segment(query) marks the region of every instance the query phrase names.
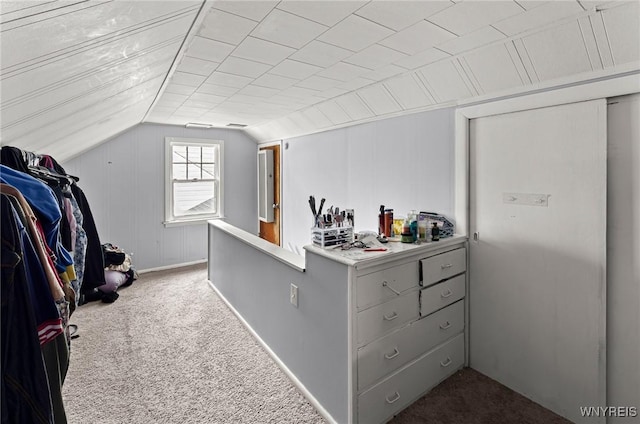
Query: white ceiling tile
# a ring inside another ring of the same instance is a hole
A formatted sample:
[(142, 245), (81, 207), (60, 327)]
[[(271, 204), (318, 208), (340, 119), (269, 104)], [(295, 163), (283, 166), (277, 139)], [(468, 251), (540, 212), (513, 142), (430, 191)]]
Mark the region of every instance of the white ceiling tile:
[(305, 79), (295, 84), (296, 86), (321, 91), (327, 90), (334, 87), (341, 82), (333, 79), (332, 79), (319, 76), (315, 75)]
[(300, 87), (291, 87), (281, 91), (280, 95), (295, 98), (301, 100), (307, 99), (308, 97), (313, 96), (318, 93), (318, 90), (314, 90)]
[(363, 5), (367, 3), (366, 1), (312, 1), (286, 0), (280, 2), (277, 7), (278, 8), (321, 24), (329, 26), (333, 26), (355, 11)]
[(319, 104), (316, 107), (335, 125), (343, 124), (352, 120), (350, 116), (337, 104), (334, 101), (330, 100)]
[(354, 65), (343, 62), (340, 62), (318, 73), (318, 75), (337, 80), (344, 81), (348, 81), (360, 76), (365, 73), (370, 71), (369, 69)]
[(346, 62), (373, 70), (392, 63), (403, 58), (407, 57), (407, 55), (398, 51), (378, 44), (374, 44), (343, 60)]
[(384, 1), (372, 1), (357, 11), (356, 14), (394, 30), (399, 31), (448, 7), (453, 6), (452, 2), (447, 0), (423, 1), (402, 1), (399, 6), (398, 1), (382, 0)]
[(189, 98), (189, 95), (170, 93), (164, 93), (162, 97), (162, 101), (165, 102), (178, 102), (181, 104)]
[(207, 78), (206, 83), (210, 84), (214, 84), (228, 87), (241, 88), (249, 84), (252, 80), (252, 78), (229, 74), (216, 71)]
[(318, 40), (322, 41), (357, 52), (383, 39), (395, 32), (380, 25), (355, 15), (351, 15), (318, 37)]
[(336, 87), (340, 89), (344, 89), (349, 91), (353, 91), (365, 86), (375, 83), (375, 81), (361, 77), (357, 77), (341, 84)]
[(393, 78), (392, 78), (384, 82), (384, 85), (398, 102), (402, 108), (406, 110), (426, 106), (432, 104), (432, 102), (422, 86), (414, 79), (412, 75), (408, 74)]
[(582, 33), (576, 20), (559, 27), (555, 27), (543, 32), (531, 35), (522, 39), (540, 81), (544, 81), (556, 78), (575, 74), (592, 70)]
[(197, 58), (214, 62), (222, 62), (232, 50), (233, 52), (234, 46), (229, 44), (196, 36), (192, 41), (185, 53), (186, 55)]
[(496, 92), (510, 88), (523, 86), (523, 82), (513, 61), (504, 43), (468, 53), (463, 57), (471, 70), (475, 79), (479, 84), (482, 90), (486, 93)]
[(374, 71), (368, 72), (362, 75), (365, 78), (370, 79), (376, 81), (380, 81), (393, 76), (397, 75), (401, 73), (406, 72), (406, 69), (393, 64), (391, 64), (380, 68)]
[(220, 96), (230, 96), (236, 93), (240, 89), (238, 88), (230, 87), (207, 83), (203, 83), (197, 90), (198, 93), (219, 95)]
[(308, 119), (312, 122), (315, 127), (319, 129), (328, 127), (332, 125), (332, 122), (316, 107), (311, 107), (300, 112)]
[(549, 1), (539, 7), (533, 8), (525, 12), (494, 23), (493, 26), (508, 36), (512, 36), (539, 27), (546, 25), (564, 18), (580, 15), (583, 11), (582, 7), (577, 2), (567, 1)]
[(184, 56), (181, 61), (177, 68), (177, 72), (178, 71), (199, 75), (209, 76), (216, 68), (220, 64), (217, 62), (213, 62), (192, 57), (188, 56)]
[(379, 83), (374, 85), (360, 89), (357, 93), (364, 101), (370, 110), (371, 110), (377, 115), (383, 115), (389, 113), (400, 111), (401, 107), (384, 87), (381, 83)]
[(243, 42), (239, 44), (233, 53), (234, 56), (263, 63), (271, 65), (276, 65), (293, 53), (295, 49), (252, 37), (247, 37)]
[(325, 90), (315, 95), (322, 98), (333, 98), (344, 94), (348, 92), (347, 90), (335, 87)]
[(404, 68), (411, 70), (419, 68), (424, 66), (438, 61), (451, 56), (447, 53), (435, 48), (432, 48), (416, 54), (406, 58), (401, 59), (395, 62), (395, 64)]
[(257, 22), (240, 16), (212, 8), (199, 29), (198, 34), (202, 37), (236, 45), (242, 41), (256, 26)]
[(468, 98), (472, 95), (464, 81), (456, 69), (451, 60), (448, 60), (430, 65), (418, 71), (430, 92), (435, 95), (438, 102), (446, 102), (454, 100), (459, 100)]
[(189, 98), (189, 100), (196, 101), (211, 103), (218, 104), (226, 100), (227, 96), (222, 96), (216, 95), (197, 92), (197, 93), (192, 94)]
[(203, 83), (207, 77), (206, 76), (184, 73), (186, 72), (175, 72), (171, 79), (171, 83), (176, 84), (189, 86), (193, 87), (197, 87)]
[(253, 85), (249, 85), (239, 91), (238, 94), (242, 94), (247, 95), (259, 97), (270, 97), (280, 92), (280, 90), (276, 89), (258, 86)]
[(451, 39), (456, 38), (456, 35), (429, 22), (423, 20), (381, 41), (380, 44), (402, 52), (408, 54), (412, 55), (420, 52)]
[(210, 109), (214, 107), (219, 103), (208, 102), (196, 100), (189, 100), (185, 101), (182, 108), (189, 107), (202, 109), (206, 109), (206, 110)]
[(614, 64), (618, 65), (635, 61), (640, 61), (640, 1), (626, 2), (623, 6), (617, 7), (603, 11), (602, 16), (610, 43)]
[(166, 86), (164, 93), (169, 93), (187, 95), (187, 96), (192, 94), (196, 89), (196, 87), (171, 83)]
[(374, 116), (373, 112), (368, 108), (361, 98), (354, 93), (349, 93), (349, 94), (336, 98), (335, 101), (351, 118), (353, 120), (359, 120), (368, 118)]
[(181, 106), (184, 102), (185, 101), (180, 101), (173, 99), (167, 99), (166, 97), (168, 93), (164, 93), (160, 100), (157, 104), (156, 106), (166, 108), (171, 108), (175, 110), (177, 108)]
[(504, 34), (490, 26), (488, 26), (460, 37), (451, 40), (438, 45), (438, 49), (446, 52), (452, 55), (456, 55), (463, 52), (480, 47), (505, 38)]
[(241, 0), (243, 1), (233, 0), (218, 0), (213, 3), (213, 7), (239, 16), (242, 16), (255, 21), (260, 21), (277, 5), (278, 1), (259, 0), (251, 1)]
[(273, 68), (270, 72), (274, 74), (296, 79), (303, 79), (308, 77), (316, 73), (322, 69), (322, 68), (312, 65), (287, 59), (282, 62)]
[(269, 73), (266, 73), (255, 80), (252, 84), (254, 85), (266, 87), (270, 88), (283, 89), (288, 88), (300, 80), (297, 79), (289, 78)]
[(232, 56), (228, 56), (218, 68), (217, 70), (221, 72), (255, 78), (263, 74), (272, 67), (269, 65), (253, 61)]
[(291, 59), (298, 61), (303, 62), (322, 67), (328, 67), (353, 54), (352, 51), (319, 41), (314, 40), (290, 56)]
[(520, 6), (527, 10), (531, 10), (532, 9), (543, 5), (549, 2), (549, 0), (515, 0)]
[(458, 35), (463, 35), (499, 21), (511, 16), (519, 14), (524, 12), (523, 8), (513, 1), (463, 1), (428, 18), (428, 20)]
[(254, 37), (295, 48), (300, 48), (328, 29), (328, 27), (309, 20), (278, 9), (273, 9), (269, 14), (250, 34)]

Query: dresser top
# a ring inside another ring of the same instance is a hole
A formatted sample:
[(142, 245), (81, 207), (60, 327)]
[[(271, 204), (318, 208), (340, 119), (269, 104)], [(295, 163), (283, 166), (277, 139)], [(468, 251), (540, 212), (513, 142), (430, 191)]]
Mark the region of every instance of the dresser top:
[(465, 242), (467, 237), (460, 235), (453, 235), (455, 236), (442, 239), (440, 241), (416, 244), (410, 243), (403, 243), (395, 241), (390, 241), (382, 245), (388, 250), (384, 251), (366, 251), (360, 248), (353, 248), (346, 250), (342, 250), (341, 247), (329, 248), (322, 248), (312, 245), (303, 246), (305, 250), (346, 265), (358, 268), (371, 266), (415, 255), (420, 255), (425, 254)]

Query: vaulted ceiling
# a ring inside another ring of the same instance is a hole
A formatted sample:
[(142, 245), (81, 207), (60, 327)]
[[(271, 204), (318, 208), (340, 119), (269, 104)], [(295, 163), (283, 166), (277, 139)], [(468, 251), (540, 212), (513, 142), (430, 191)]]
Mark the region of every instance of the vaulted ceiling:
[(240, 126), (259, 142), (305, 134), (375, 119), (632, 72), (640, 71), (640, 1), (527, 0), (317, 1), (267, 0), (179, 1), (124, 0), (4, 1), (0, 2), (0, 88), (1, 144), (49, 154), (63, 161), (143, 121), (173, 124), (201, 123), (217, 127)]

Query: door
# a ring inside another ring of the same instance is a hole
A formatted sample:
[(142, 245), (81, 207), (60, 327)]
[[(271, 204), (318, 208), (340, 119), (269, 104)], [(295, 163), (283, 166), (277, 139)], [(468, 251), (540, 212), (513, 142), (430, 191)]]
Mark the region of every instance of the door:
[(605, 318), (606, 248), (606, 106), (604, 99), (485, 117), (471, 120), (469, 130), (470, 158), (470, 324), (470, 366), (574, 422), (600, 422), (594, 418), (584, 418), (579, 407), (606, 406)]
[(273, 218), (272, 222), (259, 221), (259, 236), (268, 241), (277, 245), (280, 245), (280, 205), (281, 198), (280, 187), (280, 145), (273, 145), (271, 146), (263, 147), (259, 150), (272, 150), (273, 152), (273, 204), (270, 206), (273, 207)]

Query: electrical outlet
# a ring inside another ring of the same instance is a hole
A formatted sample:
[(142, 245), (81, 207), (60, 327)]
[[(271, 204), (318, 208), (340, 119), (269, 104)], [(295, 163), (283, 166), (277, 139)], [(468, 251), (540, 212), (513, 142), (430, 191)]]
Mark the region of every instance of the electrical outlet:
[(296, 285), (292, 283), (290, 287), (290, 303), (297, 308), (298, 306), (298, 288)]

